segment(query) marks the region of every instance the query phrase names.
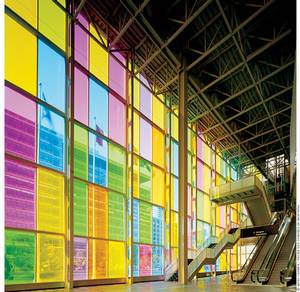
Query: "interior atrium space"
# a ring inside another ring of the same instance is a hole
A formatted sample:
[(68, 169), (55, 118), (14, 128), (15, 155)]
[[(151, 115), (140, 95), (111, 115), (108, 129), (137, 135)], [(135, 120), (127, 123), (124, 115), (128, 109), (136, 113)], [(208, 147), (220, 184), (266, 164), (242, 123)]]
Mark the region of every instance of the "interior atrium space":
[(6, 291), (90, 292), (105, 291), (226, 291), (230, 292), (265, 291), (297, 291), (297, 261), (296, 138), (296, 0), (20, 0), (3, 0), (4, 67), (3, 98), (3, 210), (3, 274), (2, 288)]

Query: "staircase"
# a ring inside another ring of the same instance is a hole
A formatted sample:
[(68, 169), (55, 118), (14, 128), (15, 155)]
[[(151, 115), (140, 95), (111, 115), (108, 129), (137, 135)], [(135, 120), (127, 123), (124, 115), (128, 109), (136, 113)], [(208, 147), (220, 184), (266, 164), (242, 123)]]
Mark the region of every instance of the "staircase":
[(267, 283), (269, 285), (279, 285), (281, 284), (280, 279), (280, 274), (281, 270), (287, 267), (290, 254), (296, 238), (296, 220), (294, 216), (287, 236), (281, 249), (269, 280)]
[(271, 216), (271, 211), (267, 197), (265, 188), (262, 182), (255, 176), (251, 176), (239, 180), (234, 182), (223, 184), (217, 187), (212, 187), (210, 191), (212, 195), (210, 200), (218, 205), (226, 205), (235, 203), (240, 202), (244, 202), (247, 209), (249, 215), (254, 226), (261, 225), (266, 225), (270, 222)]

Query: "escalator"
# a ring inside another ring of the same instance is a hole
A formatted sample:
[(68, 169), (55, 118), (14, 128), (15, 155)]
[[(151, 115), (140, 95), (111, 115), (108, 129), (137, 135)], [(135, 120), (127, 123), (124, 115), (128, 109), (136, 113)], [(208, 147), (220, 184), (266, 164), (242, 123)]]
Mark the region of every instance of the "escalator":
[[(241, 270), (232, 273), (231, 276), (232, 281), (237, 283), (252, 284), (253, 284), (251, 280), (251, 271), (259, 269), (268, 251), (271, 247), (273, 243), (274, 239), (276, 235), (275, 234), (273, 235), (263, 236), (259, 238), (255, 246), (241, 269)], [(274, 213), (270, 222), (270, 225), (273, 225), (278, 224), (279, 218), (276, 213)]]
[[(295, 237), (295, 227), (293, 227), (295, 223), (295, 219), (293, 213), (287, 213), (282, 222), (278, 233), (275, 237), (271, 246), (267, 253), (266, 253), (262, 263), (258, 269), (253, 269), (251, 273), (251, 279), (253, 283), (280, 285), (280, 271), (287, 265), (289, 256), (289, 252), (291, 250)], [(290, 250), (286, 252), (287, 247)]]
[(287, 286), (291, 284), (295, 284), (296, 282), (296, 243), (294, 242), (292, 250), (289, 257), (288, 263), (286, 267), (280, 271), (280, 282), (285, 286)]
[(278, 256), (273, 268), (271, 275), (267, 283), (269, 285), (279, 285), (281, 284), (280, 277), (280, 272), (288, 265), (290, 253), (292, 249), (295, 242), (296, 232), (296, 221), (294, 216), (292, 220), (290, 228)]
[(263, 183), (255, 176), (251, 176), (239, 180), (234, 182), (223, 184), (217, 187), (211, 187), (211, 201), (221, 206), (240, 202), (244, 202), (250, 218), (254, 226), (261, 225), (265, 225), (269, 223), (271, 218), (271, 211), (267, 197), (266, 191)]

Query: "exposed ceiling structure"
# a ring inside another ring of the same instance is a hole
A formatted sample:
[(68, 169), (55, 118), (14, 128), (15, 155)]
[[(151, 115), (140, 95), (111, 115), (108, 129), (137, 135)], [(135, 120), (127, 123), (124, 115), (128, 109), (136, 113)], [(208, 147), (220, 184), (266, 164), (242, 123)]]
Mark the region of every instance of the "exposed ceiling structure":
[(135, 74), (144, 73), (157, 92), (171, 95), (173, 104), (178, 104), (178, 71), (184, 58), (188, 72), (188, 108), (189, 120), (197, 123), (199, 129), (226, 154), (229, 160), (237, 160), (246, 165), (252, 162), (263, 172), (266, 158), (284, 153), (288, 159), (289, 153), (289, 141), (291, 106), (294, 76), (296, 28), (296, 1), (270, 0), (211, 0), (191, 1), (185, 0), (98, 0), (90, 1), (78, 0), (76, 5), (87, 13), (92, 21), (108, 34), (110, 48), (116, 48), (135, 51), (135, 62), (139, 66)]

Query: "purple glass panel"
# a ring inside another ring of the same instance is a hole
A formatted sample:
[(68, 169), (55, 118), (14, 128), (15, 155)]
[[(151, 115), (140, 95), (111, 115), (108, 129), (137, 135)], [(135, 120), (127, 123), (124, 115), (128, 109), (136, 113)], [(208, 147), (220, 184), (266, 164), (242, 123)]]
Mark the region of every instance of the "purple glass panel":
[(204, 187), (203, 180), (203, 167), (204, 167), (202, 163), (198, 160), (197, 161), (197, 188), (201, 189), (202, 191)]
[(125, 107), (123, 103), (121, 102), (111, 94), (109, 94), (109, 138), (113, 139), (113, 140), (122, 145), (125, 146), (125, 123), (126, 125)]
[(144, 158), (150, 161), (152, 161), (152, 126), (147, 122), (144, 119), (140, 118), (140, 155)]
[[(152, 96), (151, 92), (147, 89), (141, 84), (140, 87), (140, 109), (142, 113), (150, 119), (152, 119)], [(148, 85), (148, 83), (146, 79), (141, 75), (140, 74), (140, 79), (144, 84)]]
[(35, 168), (31, 167), (6, 159), (5, 162), (5, 226), (10, 227), (22, 228), (29, 229), (35, 229)]
[(74, 106), (74, 113), (75, 119), (87, 125), (89, 124), (88, 121), (88, 77), (82, 71), (75, 67), (74, 77), (75, 81)]
[(88, 240), (85, 238), (76, 238), (75, 236), (74, 241), (74, 263), (73, 272), (74, 280), (87, 280), (88, 278)]
[[(125, 89), (126, 79), (126, 72), (125, 70), (112, 55), (109, 55), (109, 87), (111, 88), (119, 94), (122, 98), (126, 99)], [(117, 57), (119, 61), (123, 63), (125, 66), (125, 60), (123, 56), (119, 53), (114, 53), (115, 57)]]
[(30, 160), (35, 161), (35, 133), (36, 111), (36, 107), (34, 102), (28, 99), (19, 93), (5, 86), (5, 151), (16, 155), (16, 156), (24, 158)]
[[(77, 24), (75, 26), (75, 49), (74, 53), (75, 59), (78, 62), (87, 69), (88, 69), (89, 54), (89, 37), (87, 33)], [(79, 14), (77, 19), (88, 31), (89, 27), (89, 24), (87, 20), (81, 15), (83, 14)]]

